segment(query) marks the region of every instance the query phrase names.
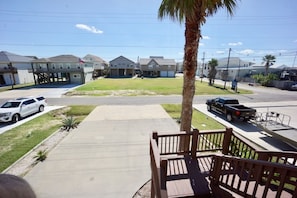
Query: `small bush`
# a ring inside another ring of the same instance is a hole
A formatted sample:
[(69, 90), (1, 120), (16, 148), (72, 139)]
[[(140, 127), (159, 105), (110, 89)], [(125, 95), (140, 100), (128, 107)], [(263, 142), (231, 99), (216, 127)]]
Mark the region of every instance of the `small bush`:
[(63, 120), (62, 121), (62, 129), (67, 131), (68, 132), (72, 129), (77, 128), (77, 127), (79, 123), (73, 116), (69, 116), (71, 117), (67, 117)]
[(45, 150), (39, 150), (35, 156), (33, 158), (35, 159), (35, 163), (42, 162), (47, 158), (47, 151)]
[(277, 80), (278, 78), (279, 77), (275, 74), (269, 73), (269, 74), (265, 76), (262, 74), (257, 74), (252, 76), (252, 77), (256, 82), (261, 84), (263, 86), (270, 86), (273, 80)]

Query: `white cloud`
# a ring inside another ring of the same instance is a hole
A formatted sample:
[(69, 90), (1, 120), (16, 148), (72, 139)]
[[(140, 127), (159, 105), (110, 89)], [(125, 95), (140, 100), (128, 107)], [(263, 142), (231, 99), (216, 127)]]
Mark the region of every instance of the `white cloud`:
[(243, 44), (242, 42), (237, 42), (233, 43), (228, 43), (229, 46), (239, 46)]
[(202, 39), (209, 40), (210, 40), (210, 37), (205, 35), (204, 36), (203, 34)]
[(238, 53), (245, 55), (249, 55), (254, 53), (254, 51), (250, 49), (245, 49), (247, 50), (243, 50)]
[(222, 51), (216, 51), (217, 54), (224, 54), (226, 52), (224, 51), (220, 50)]
[(94, 26), (90, 26), (83, 24), (76, 24), (75, 27), (79, 29), (85, 30), (96, 34), (101, 34), (104, 32), (98, 29)]
[(200, 42), (199, 41), (199, 46), (205, 46), (205, 44)]

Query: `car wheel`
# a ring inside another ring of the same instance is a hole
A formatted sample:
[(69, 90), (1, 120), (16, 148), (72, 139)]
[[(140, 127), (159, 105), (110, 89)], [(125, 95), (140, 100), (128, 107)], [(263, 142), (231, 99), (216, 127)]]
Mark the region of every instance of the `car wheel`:
[(207, 110), (210, 111), (212, 110), (210, 105), (207, 105)]
[(226, 118), (228, 122), (231, 122), (232, 120), (232, 115), (229, 113), (227, 113)]
[(42, 104), (39, 108), (39, 112), (43, 112), (44, 110), (44, 106)]
[(12, 122), (15, 123), (19, 121), (20, 119), (20, 115), (18, 114), (14, 114), (12, 118)]

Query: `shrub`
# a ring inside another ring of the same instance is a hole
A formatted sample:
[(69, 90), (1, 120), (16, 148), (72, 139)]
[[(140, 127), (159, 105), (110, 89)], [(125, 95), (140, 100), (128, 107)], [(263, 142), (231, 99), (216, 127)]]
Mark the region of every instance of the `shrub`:
[(35, 163), (42, 162), (47, 158), (47, 151), (45, 150), (39, 150), (35, 156), (32, 158), (35, 158)]
[(62, 121), (62, 129), (67, 131), (68, 132), (72, 129), (77, 128), (77, 127), (79, 123), (73, 116), (69, 116), (71, 117), (67, 117), (63, 120)]
[(279, 77), (275, 74), (269, 73), (269, 74), (265, 76), (262, 74), (257, 74), (252, 76), (252, 78), (257, 82), (255, 83), (259, 83), (263, 86), (270, 86), (273, 80), (277, 80), (278, 78)]

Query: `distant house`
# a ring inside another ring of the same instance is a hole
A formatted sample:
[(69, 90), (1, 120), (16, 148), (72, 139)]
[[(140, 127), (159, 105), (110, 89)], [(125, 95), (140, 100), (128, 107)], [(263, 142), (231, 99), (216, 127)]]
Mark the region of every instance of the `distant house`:
[(78, 84), (82, 84), (91, 80), (93, 73), (93, 63), (89, 63), (83, 60), (78, 57), (71, 55), (60, 55), (55, 57), (38, 59), (33, 61), (33, 72), (35, 77), (36, 83), (40, 84), (58, 82), (64, 82)]
[[(233, 81), (231, 80), (236, 79), (242, 81), (250, 81), (251, 79), (250, 77), (255, 74), (264, 74), (265, 72), (265, 63), (256, 63), (248, 61), (243, 60), (238, 57), (230, 57), (228, 62), (228, 58), (226, 58), (218, 59), (218, 65), (216, 68), (217, 71), (216, 78), (228, 81)], [(201, 64), (203, 63), (198, 63), (197, 74), (197, 76), (208, 76), (208, 72), (209, 68), (207, 63)], [(276, 67), (272, 67), (268, 70), (272, 73), (279, 73), (281, 69)]]
[(140, 58), (139, 61), (140, 69), (142, 72), (143, 76), (148, 77), (175, 77), (176, 69), (176, 63), (174, 59), (165, 59), (164, 57), (160, 56), (151, 56), (148, 58)]
[(135, 73), (136, 63), (123, 56), (120, 56), (114, 59), (109, 62), (109, 70), (110, 68), (109, 75), (111, 77), (131, 77), (135, 75)]
[(18, 84), (33, 83), (34, 79), (32, 71), (32, 67), (31, 62), (35, 59), (28, 57), (19, 55), (4, 51), (0, 51), (0, 84), (1, 86)]
[(94, 68), (93, 74), (93, 78), (95, 78), (106, 75), (106, 71), (108, 67), (108, 63), (99, 57), (94, 55), (89, 54), (84, 57), (83, 56), (83, 60), (89, 63), (93, 63), (93, 70)]

